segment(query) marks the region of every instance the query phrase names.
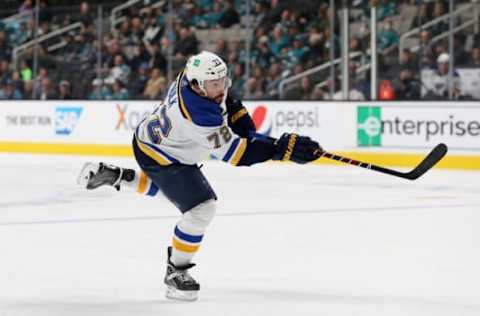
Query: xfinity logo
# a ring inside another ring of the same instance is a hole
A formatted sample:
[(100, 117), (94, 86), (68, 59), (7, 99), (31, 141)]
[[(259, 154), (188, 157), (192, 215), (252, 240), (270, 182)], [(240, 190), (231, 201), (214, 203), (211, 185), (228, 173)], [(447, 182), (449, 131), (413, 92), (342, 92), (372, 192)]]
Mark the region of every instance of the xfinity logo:
[(134, 110), (130, 110), (127, 104), (122, 105), (117, 103), (116, 107), (118, 115), (117, 122), (115, 128), (117, 130), (134, 130), (137, 126), (142, 120), (144, 118), (150, 114), (150, 111), (141, 112)]
[(57, 107), (55, 111), (55, 133), (58, 135), (70, 135), (74, 130), (80, 118), (83, 109), (80, 107)]

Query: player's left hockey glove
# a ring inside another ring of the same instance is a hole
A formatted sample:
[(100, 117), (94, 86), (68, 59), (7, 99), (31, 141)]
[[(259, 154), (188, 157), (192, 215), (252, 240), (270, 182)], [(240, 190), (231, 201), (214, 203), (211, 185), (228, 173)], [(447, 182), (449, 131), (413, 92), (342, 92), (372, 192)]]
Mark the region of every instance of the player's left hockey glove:
[(227, 109), (228, 115), (228, 125), (232, 130), (236, 134), (241, 137), (246, 138), (250, 138), (251, 133), (255, 133), (256, 129), (255, 125), (246, 108), (245, 108), (240, 100), (233, 99), (233, 98), (227, 95), (226, 102)]
[(319, 158), (323, 150), (321, 146), (317, 142), (310, 139), (310, 137), (305, 136), (301, 136), (297, 134), (291, 133), (284, 133), (279, 139), (274, 142), (275, 148), (275, 153), (272, 159), (286, 161), (290, 160), (300, 164), (304, 164), (310, 162)]

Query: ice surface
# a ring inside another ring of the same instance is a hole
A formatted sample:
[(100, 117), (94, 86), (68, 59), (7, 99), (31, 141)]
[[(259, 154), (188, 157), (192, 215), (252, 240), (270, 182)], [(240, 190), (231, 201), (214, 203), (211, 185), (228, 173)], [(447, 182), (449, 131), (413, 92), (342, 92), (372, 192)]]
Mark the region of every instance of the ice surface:
[[(175, 224), (179, 217), (178, 212), (164, 198), (150, 198), (106, 188), (88, 192), (75, 187), (75, 177), (83, 162), (100, 158), (90, 157), (27, 155), (1, 155), (0, 230), (0, 316), (170, 315), (174, 316), (225, 315), (349, 315), (436, 315), (480, 315), (480, 173), (442, 170), (432, 170), (419, 180), (411, 182), (353, 167), (309, 166), (267, 164), (250, 168), (236, 168), (216, 162), (206, 163), (202, 169), (219, 195), (218, 213), (206, 235), (192, 272), (202, 285), (199, 301), (192, 303), (170, 301), (164, 298), (163, 281), (166, 251)], [(106, 158), (110, 162), (134, 167), (131, 159)]]

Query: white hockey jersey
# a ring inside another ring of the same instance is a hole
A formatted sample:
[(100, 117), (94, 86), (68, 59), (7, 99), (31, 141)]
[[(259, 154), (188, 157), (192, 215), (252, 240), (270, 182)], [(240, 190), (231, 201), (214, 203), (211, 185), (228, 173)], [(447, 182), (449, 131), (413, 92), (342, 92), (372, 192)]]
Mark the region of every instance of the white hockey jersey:
[(225, 107), (198, 95), (189, 87), (185, 74), (181, 73), (175, 82), (171, 84), (165, 99), (154, 111), (151, 115), (143, 120), (138, 126), (135, 132), (137, 144), (141, 151), (161, 165), (168, 165), (173, 163), (194, 164), (208, 159), (211, 154), (217, 158), (236, 166), (246, 151), (248, 143), (247, 139), (241, 138), (234, 134), (227, 124), (227, 114)]

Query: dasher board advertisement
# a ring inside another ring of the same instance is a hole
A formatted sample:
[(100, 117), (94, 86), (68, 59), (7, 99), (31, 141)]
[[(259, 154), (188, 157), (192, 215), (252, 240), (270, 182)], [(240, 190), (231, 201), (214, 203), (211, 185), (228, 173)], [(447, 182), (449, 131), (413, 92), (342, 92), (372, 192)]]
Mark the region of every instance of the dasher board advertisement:
[(480, 151), (480, 104), (450, 103), (446, 105), (442, 104), (437, 106), (431, 104), (419, 105), (408, 103), (396, 103), (383, 105), (361, 105), (357, 107), (357, 143), (359, 147), (424, 148), (430, 148), (439, 143), (445, 143), (452, 149)]

